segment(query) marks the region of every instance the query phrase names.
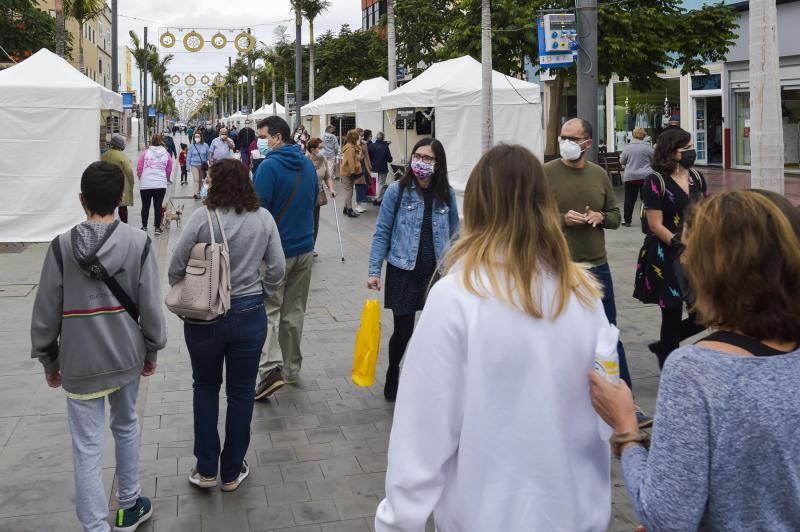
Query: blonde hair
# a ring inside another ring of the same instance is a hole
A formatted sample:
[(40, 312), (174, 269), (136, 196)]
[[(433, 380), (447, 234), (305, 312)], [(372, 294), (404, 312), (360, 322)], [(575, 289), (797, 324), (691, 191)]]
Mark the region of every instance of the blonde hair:
[[(445, 271), (452, 271), (456, 265), (463, 267), (463, 282), (468, 292), (484, 297), (490, 291), (500, 299), (535, 318), (555, 319), (565, 311), (572, 293), (587, 307), (594, 305), (601, 294), (598, 282), (588, 273), (585, 267), (572, 262), (555, 199), (547, 182), (542, 165), (530, 151), (523, 147), (514, 145), (498, 145), (484, 155), (470, 174), (464, 198), (464, 222), (459, 240), (455, 243), (445, 259)], [(556, 278), (558, 287), (550, 315), (544, 316), (542, 301), (538, 301), (536, 285), (543, 274), (551, 274)], [(483, 272), (490, 283), (485, 286)]]
[(632, 136), (636, 139), (640, 140), (644, 140), (646, 138), (647, 134), (646, 130), (642, 128), (635, 128), (632, 133)]

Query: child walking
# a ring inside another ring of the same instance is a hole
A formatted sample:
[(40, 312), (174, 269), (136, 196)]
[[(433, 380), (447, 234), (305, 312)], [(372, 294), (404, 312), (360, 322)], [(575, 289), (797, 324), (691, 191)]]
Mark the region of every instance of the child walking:
[(157, 352), (166, 345), (166, 332), (156, 255), (151, 252), (148, 234), (114, 220), (114, 212), (124, 191), (124, 177), (118, 166), (101, 160), (91, 164), (82, 174), (80, 200), (87, 216), (86, 220), (53, 240), (45, 258), (31, 322), (32, 356), (43, 364), (47, 383), (52, 389), (63, 385), (67, 398), (67, 417), (72, 440), (76, 490), (76, 513), (85, 532), (109, 532), (108, 501), (102, 478), (106, 398), (110, 408), (110, 426), (115, 442), (118, 508), (114, 520), (114, 531), (132, 532), (152, 516), (152, 504), (142, 493), (138, 475), (140, 432), (135, 408), (140, 376), (155, 374)]
[(181, 150), (179, 156), (179, 163), (181, 170), (181, 178), (180, 185), (188, 185), (188, 180), (187, 163), (188, 147), (186, 143), (180, 143)]

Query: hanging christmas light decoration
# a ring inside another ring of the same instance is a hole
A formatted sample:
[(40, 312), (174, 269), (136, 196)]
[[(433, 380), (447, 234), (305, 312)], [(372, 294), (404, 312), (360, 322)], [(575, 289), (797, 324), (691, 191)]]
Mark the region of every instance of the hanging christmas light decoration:
[(184, 78), (184, 83), (188, 86), (193, 86), (196, 84), (197, 80), (191, 73)]
[(173, 75), (171, 78), (171, 83), (174, 85), (176, 85), (180, 83), (181, 79), (179, 75)]
[(217, 49), (222, 49), (226, 47), (228, 43), (227, 37), (221, 32), (218, 32), (212, 36), (210, 41), (213, 47)]
[(254, 49), (256, 40), (254, 36), (250, 34), (245, 31), (243, 31), (235, 37), (234, 43), (237, 50), (242, 53), (248, 53)]
[(202, 84), (207, 85), (209, 85), (211, 80), (210, 79), (208, 75), (203, 75), (200, 80)]
[(188, 89), (186, 92), (186, 96), (190, 97), (194, 96), (194, 90), (192, 89)]
[(167, 31), (161, 35), (159, 40), (162, 47), (167, 48), (172, 48), (176, 43), (176, 39), (175, 35), (168, 31)]
[(192, 52), (199, 52), (203, 48), (204, 44), (204, 39), (202, 35), (193, 30), (184, 36), (183, 41), (184, 46), (187, 51)]

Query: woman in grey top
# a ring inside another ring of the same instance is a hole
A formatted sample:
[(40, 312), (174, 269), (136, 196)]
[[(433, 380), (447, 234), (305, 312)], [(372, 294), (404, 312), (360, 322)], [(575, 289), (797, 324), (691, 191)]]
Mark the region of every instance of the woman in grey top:
[(653, 173), (651, 162), (653, 151), (652, 146), (644, 140), (648, 134), (641, 128), (636, 128), (633, 132), (632, 142), (624, 147), (621, 153), (620, 162), (624, 167), (623, 179), (625, 187), (624, 218), (622, 225), (627, 227), (631, 226), (633, 211), (642, 186), (646, 177)]
[(800, 354), (800, 214), (785, 198), (760, 191), (738, 191), (718, 194), (699, 204), (684, 229), (685, 250), (681, 259), (696, 296), (696, 308), (703, 323), (717, 331), (697, 344), (676, 350), (667, 360), (661, 378), (650, 451), (643, 446), (646, 436), (638, 432), (631, 393), (624, 384), (612, 385), (595, 375), (591, 376), (592, 400), (599, 414), (616, 430), (611, 440), (615, 453), (620, 452), (624, 479), (635, 510), (648, 531), (796, 531), (800, 525)]
[[(207, 208), (220, 212), (229, 248), (231, 271), (231, 308), (222, 319), (209, 324), (185, 323), (184, 334), (193, 370), (194, 453), (197, 461), (189, 477), (189, 483), (202, 488), (216, 487), (219, 472), (222, 491), (234, 491), (249, 473), (249, 467), (244, 458), (249, 446), (251, 421), (254, 403), (254, 390), (261, 352), (267, 336), (267, 321), (263, 300), (274, 292), (284, 276), (285, 260), (277, 227), (270, 213), (261, 207), (247, 170), (237, 159), (221, 159), (210, 169)], [(184, 276), (192, 247), (196, 244), (211, 242), (211, 235), (205, 207), (194, 212), (182, 232), (169, 266), (169, 283), (174, 286)], [(222, 380), (223, 364), (226, 368), (226, 394), (228, 403), (225, 426), (225, 447), (221, 449), (217, 428), (219, 409), (219, 393)], [(213, 221), (216, 241), (222, 242), (222, 233)]]

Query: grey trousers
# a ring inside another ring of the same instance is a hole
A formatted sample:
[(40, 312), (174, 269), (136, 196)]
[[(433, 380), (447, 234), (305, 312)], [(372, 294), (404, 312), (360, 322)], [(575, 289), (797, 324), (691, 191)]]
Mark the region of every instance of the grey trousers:
[[(106, 492), (103, 485), (102, 472), (105, 434), (105, 397), (89, 400), (67, 399), (67, 415), (73, 446), (76, 492), (76, 512), (85, 532), (109, 532), (110, 527), (107, 521), (109, 512)], [(119, 390), (107, 396), (110, 407), (110, 427), (115, 440), (116, 472), (118, 487), (117, 500), (120, 507), (126, 509), (133, 507), (141, 494), (138, 470), (139, 460), (139, 425), (135, 408), (139, 385), (139, 377)]]
[(261, 356), (259, 367), (259, 379), (263, 380), (274, 369), (282, 367), (285, 377), (296, 378), (301, 368), (302, 362), (301, 343), (313, 263), (313, 253), (308, 253), (303, 255), (286, 259), (286, 273), (284, 279), (275, 294), (265, 299), (268, 323), (267, 345)]

